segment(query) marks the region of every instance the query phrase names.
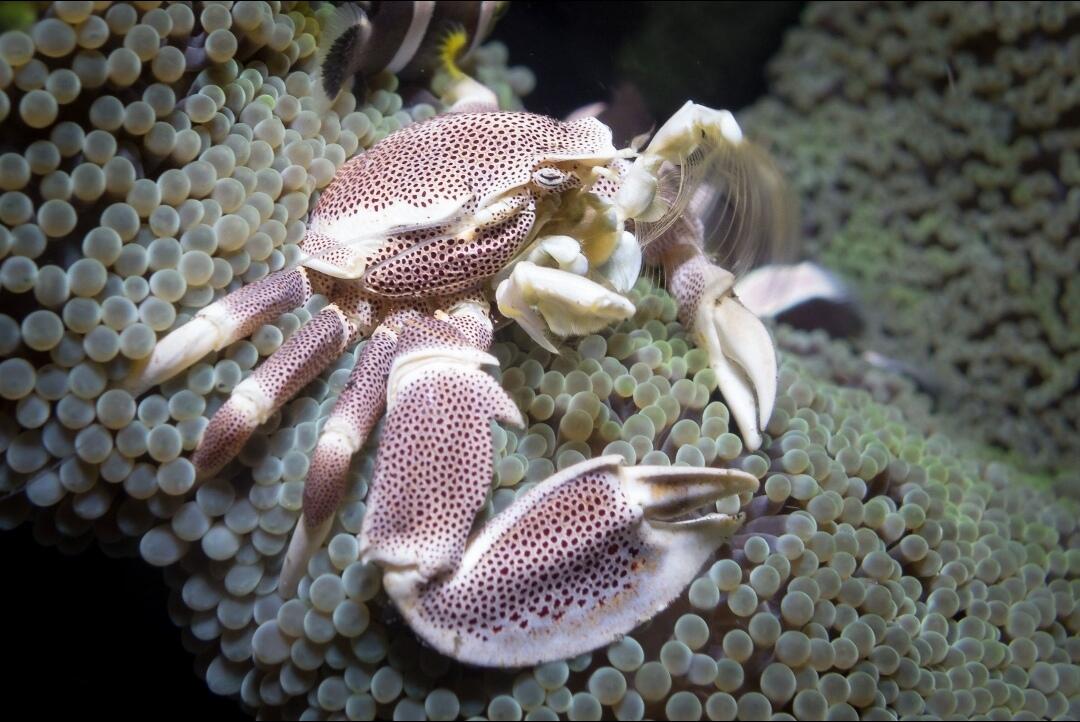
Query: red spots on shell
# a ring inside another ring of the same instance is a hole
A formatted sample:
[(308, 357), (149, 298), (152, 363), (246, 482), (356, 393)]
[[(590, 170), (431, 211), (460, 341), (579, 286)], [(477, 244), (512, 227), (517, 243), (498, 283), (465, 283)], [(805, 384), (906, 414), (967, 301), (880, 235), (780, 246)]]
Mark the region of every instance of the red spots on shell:
[[(346, 163), (321, 196), (313, 215), (312, 222), (348, 217), (357, 207), (378, 212), (400, 201), (424, 208), (441, 201), (479, 198), (525, 184), (538, 163), (552, 156), (598, 152), (610, 146), (610, 136), (602, 126), (594, 122), (565, 123), (546, 116), (520, 112), (496, 113), (459, 113), (443, 115), (402, 129)], [(465, 207), (465, 213), (471, 213), (475, 208)]]
[(407, 297), (459, 291), (474, 287), (484, 279), (495, 275), (517, 254), (528, 237), (536, 216), (530, 201), (525, 209), (501, 222), (484, 227), (471, 239), (448, 236), (443, 228), (415, 232), (389, 238), (381, 249), (372, 256), (363, 278), (364, 287), (373, 293), (387, 297)]
[[(328, 224), (363, 212), (380, 212), (399, 202), (426, 209), (434, 204), (463, 203), (459, 218), (389, 237), (371, 259), (363, 284), (371, 293), (389, 297), (421, 297), (467, 289), (498, 272), (523, 246), (535, 219), (533, 203), (539, 192), (528, 185), (534, 170), (548, 159), (560, 156), (599, 155), (610, 150), (610, 131), (591, 119), (566, 123), (545, 116), (520, 112), (502, 113), (458, 113), (443, 115), (399, 130), (344, 165), (321, 196), (309, 220), (309, 232), (301, 247), (313, 255), (325, 254), (328, 261), (347, 263), (353, 252), (322, 232)], [(456, 238), (449, 228), (472, 218), (481, 203), (519, 188), (520, 204), (500, 215), (470, 238)], [(581, 183), (572, 174), (565, 185), (569, 189)]]

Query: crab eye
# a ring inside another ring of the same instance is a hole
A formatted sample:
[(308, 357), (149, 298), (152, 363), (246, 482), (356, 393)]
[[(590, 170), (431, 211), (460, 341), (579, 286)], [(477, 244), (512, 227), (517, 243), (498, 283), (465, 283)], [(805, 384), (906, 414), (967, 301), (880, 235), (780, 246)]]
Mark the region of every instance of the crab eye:
[(533, 176), (535, 182), (543, 188), (553, 189), (565, 184), (568, 179), (568, 174), (556, 168), (551, 167), (547, 167), (536, 170)]

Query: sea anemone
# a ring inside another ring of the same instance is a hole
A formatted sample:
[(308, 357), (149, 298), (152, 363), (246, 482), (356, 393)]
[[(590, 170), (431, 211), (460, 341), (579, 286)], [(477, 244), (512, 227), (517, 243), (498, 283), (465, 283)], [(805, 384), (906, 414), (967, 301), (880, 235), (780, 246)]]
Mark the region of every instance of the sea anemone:
[[(301, 3), (172, 4), (60, 2), (35, 27), (0, 35), (0, 107), (7, 116), (0, 166), (0, 284), (8, 301), (0, 318), (0, 491), (12, 498), (0, 508), (5, 527), (35, 516), (41, 536), (135, 546), (172, 589), (169, 610), (209, 687), (265, 718), (343, 718), (638, 719), (891, 719), (901, 717), (1075, 718), (1080, 693), (1077, 504), (1018, 483), (1013, 471), (945, 438), (925, 396), (908, 380), (861, 360), (846, 344), (781, 328), (775, 334), (784, 355), (776, 407), (761, 450), (748, 453), (732, 427), (704, 351), (694, 347), (669, 295), (641, 280), (631, 294), (638, 314), (615, 328), (565, 343), (556, 356), (538, 347), (519, 330), (505, 330), (494, 347), (500, 381), (528, 419), (528, 429), (495, 431), (496, 472), (481, 522), (558, 469), (601, 453), (621, 454), (629, 463), (736, 466), (763, 480), (758, 495), (719, 503), (746, 507), (746, 525), (669, 610), (603, 650), (529, 669), (477, 671), (423, 647), (382, 594), (380, 570), (358, 560), (357, 539), (378, 438), (356, 458), (328, 546), (313, 558), (296, 598), (285, 603), (275, 592), (282, 553), (300, 511), (303, 483), (321, 424), (345, 384), (358, 350), (346, 353), (257, 431), (242, 450), (236, 472), (198, 485), (188, 457), (210, 417), (242, 378), (327, 301), (318, 296), (137, 400), (115, 385), (160, 337), (224, 294), (294, 261), (308, 210), (344, 160), (399, 127), (437, 112), (432, 105), (405, 106), (393, 75), (375, 78), (363, 107), (346, 92), (322, 115), (312, 110), (312, 62), (322, 11)], [(506, 48), (492, 44), (474, 54), (470, 73), (498, 86), (507, 106), (532, 82), (527, 70), (505, 68)]]
[(1080, 41), (1073, 29), (1080, 11), (1067, 3), (811, 4), (770, 66), (771, 94), (741, 115), (741, 123), (772, 150), (803, 198), (806, 253), (854, 282), (872, 327), (860, 345), (913, 367), (954, 425), (975, 440), (1005, 450), (1017, 466), (1037, 472), (1075, 471), (1080, 460), (1076, 439), (1080, 422), (1080, 283), (1075, 272), (1080, 254), (1079, 140), (1071, 129), (1080, 97), (1076, 77)]

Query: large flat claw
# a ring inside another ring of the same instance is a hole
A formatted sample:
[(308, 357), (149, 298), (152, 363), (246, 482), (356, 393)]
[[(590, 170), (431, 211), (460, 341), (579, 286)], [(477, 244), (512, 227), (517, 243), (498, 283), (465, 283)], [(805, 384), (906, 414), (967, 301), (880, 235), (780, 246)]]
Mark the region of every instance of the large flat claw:
[(681, 593), (716, 549), (736, 532), (742, 518), (715, 512), (680, 522), (672, 519), (724, 497), (757, 489), (758, 480), (738, 470), (683, 467), (621, 467), (621, 457), (607, 456), (575, 464), (536, 486), (485, 525), (470, 541), (455, 572), (427, 581), (413, 570), (388, 570), (383, 583), (412, 628), (437, 650), (468, 663), (484, 666), (514, 667), (571, 657), (609, 643), (665, 608)]
[(379, 450), (360, 536), (361, 557), (385, 568), (412, 569), (427, 579), (456, 568), (476, 515), (483, 504), (491, 483), (493, 462), (491, 421), (496, 419), (519, 426), (525, 424), (519, 410), (495, 380), (481, 366), (498, 363), (495, 358), (466, 342), (464, 335), (437, 319), (422, 319), (405, 329), (399, 338), (399, 356), (395, 359), (387, 384), (388, 414), (379, 444)]

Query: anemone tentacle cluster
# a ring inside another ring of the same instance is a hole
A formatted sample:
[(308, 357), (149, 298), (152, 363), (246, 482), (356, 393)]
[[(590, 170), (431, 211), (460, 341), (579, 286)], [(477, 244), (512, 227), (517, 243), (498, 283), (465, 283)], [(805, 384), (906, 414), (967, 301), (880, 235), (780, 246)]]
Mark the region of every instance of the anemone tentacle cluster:
[(958, 428), (970, 429), (982, 441), (1014, 452), (1014, 462), (1035, 470), (1075, 470), (1080, 462), (1080, 280), (1075, 272), (1080, 262), (1080, 142), (1075, 121), (1080, 95), (1080, 40), (1075, 31), (1080, 12), (1075, 4), (1005, 2), (986, 5), (975, 3), (826, 3), (810, 5), (770, 67), (771, 95), (742, 115), (744, 126), (769, 145), (804, 199), (806, 252), (852, 279), (879, 329), (868, 344), (923, 371), (938, 389), (939, 408), (952, 410)]
[[(1047, 497), (1013, 481), (1008, 467), (965, 458), (948, 439), (925, 431), (932, 417), (909, 423), (897, 408), (925, 409), (926, 402), (902, 377), (893, 377), (819, 336), (780, 329), (777, 341), (788, 353), (781, 372), (780, 394), (764, 451), (746, 453), (734, 432), (703, 352), (693, 347), (667, 293), (640, 282), (632, 295), (639, 314), (613, 330), (568, 343), (552, 356), (515, 331), (491, 350), (500, 359), (501, 382), (527, 416), (528, 429), (495, 434), (496, 474), (484, 519), (504, 508), (536, 483), (580, 459), (611, 453), (645, 464), (735, 465), (761, 478), (763, 492), (748, 504), (748, 522), (736, 542), (703, 571), (673, 608), (618, 642), (590, 655), (525, 670), (476, 672), (421, 646), (385, 600), (377, 568), (357, 561), (355, 536), (375, 452), (371, 449), (355, 461), (347, 501), (328, 548), (315, 557), (294, 601), (255, 592), (251, 616), (239, 631), (220, 628), (235, 600), (229, 586), (236, 569), (190, 553), (173, 569), (174, 619), (192, 631), (211, 686), (239, 697), (262, 714), (449, 719), (482, 716), (492, 719), (769, 719), (887, 719), (920, 715), (1004, 718), (1068, 718), (1080, 703), (1080, 606), (1075, 605), (1080, 568), (1075, 504), (1047, 505)], [(287, 415), (265, 443), (296, 434)], [(193, 502), (212, 523), (214, 513), (209, 498)], [(244, 486), (234, 479), (224, 493), (244, 498)], [(179, 532), (175, 521), (159, 527), (161, 535)], [(845, 380), (843, 388), (818, 373)]]
[[(0, 317), (0, 494), (22, 493), (0, 505), (4, 527), (36, 515), (41, 536), (136, 547), (147, 562), (162, 567), (172, 591), (170, 610), (212, 691), (235, 697), (261, 718), (598, 719), (893, 719), (899, 717), (1074, 718), (1080, 714), (1080, 509), (1015, 482), (1007, 466), (985, 463), (938, 434), (927, 400), (903, 379), (862, 362), (845, 346), (780, 328), (776, 337), (785, 354), (777, 405), (762, 450), (748, 454), (735, 433), (704, 351), (694, 347), (669, 295), (641, 280), (632, 293), (637, 316), (606, 332), (568, 342), (553, 356), (518, 331), (506, 331), (491, 351), (500, 361), (499, 380), (529, 420), (528, 429), (495, 431), (496, 472), (484, 519), (560, 468), (608, 452), (635, 464), (735, 465), (763, 480), (759, 496), (720, 503), (747, 505), (747, 525), (669, 611), (604, 650), (531, 669), (476, 672), (422, 647), (386, 601), (377, 568), (357, 561), (357, 539), (378, 438), (351, 464), (349, 489), (326, 549), (313, 558), (296, 599), (285, 602), (274, 592), (282, 553), (299, 513), (310, 452), (360, 348), (345, 354), (253, 436), (230, 473), (196, 486), (188, 456), (207, 420), (242, 378), (327, 301), (317, 297), (138, 400), (112, 386), (166, 332), (221, 295), (292, 260), (308, 209), (343, 160), (403, 124), (436, 112), (432, 106), (404, 107), (392, 76), (376, 78), (367, 106), (344, 94), (325, 115), (311, 110), (312, 54), (322, 13), (302, 3), (115, 4), (62, 2), (29, 32), (0, 35), (0, 85), (6, 110), (3, 173)], [(477, 52), (475, 76), (499, 86), (507, 105), (532, 84), (527, 70), (505, 68), (506, 49), (494, 44)]]
[[(0, 470), (0, 494), (24, 489), (33, 506), (61, 508), (65, 523), (77, 536), (116, 504), (126, 504), (128, 533), (138, 534), (142, 519), (172, 515), (194, 484), (194, 470), (187, 458), (213, 413), (241, 379), (327, 301), (319, 298), (200, 364), (180, 378), (139, 399), (114, 386), (154, 350), (155, 341), (225, 294), (296, 261), (308, 210), (345, 161), (404, 125), (433, 116), (437, 108), (422, 102), (405, 109), (394, 75), (372, 78), (367, 102), (360, 108), (351, 92), (342, 93), (329, 109), (318, 108), (312, 95), (316, 43), (331, 6), (258, 1), (230, 3), (124, 3), (58, 2), (32, 28), (0, 34), (0, 118), (6, 131), (0, 145), (0, 294), (0, 396), (12, 410), (0, 420), (5, 458)], [(475, 52), (470, 70), (484, 76), (511, 106), (534, 82), (525, 68), (505, 68), (506, 48), (494, 43)], [(25, 505), (8, 513), (26, 514)]]

